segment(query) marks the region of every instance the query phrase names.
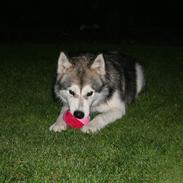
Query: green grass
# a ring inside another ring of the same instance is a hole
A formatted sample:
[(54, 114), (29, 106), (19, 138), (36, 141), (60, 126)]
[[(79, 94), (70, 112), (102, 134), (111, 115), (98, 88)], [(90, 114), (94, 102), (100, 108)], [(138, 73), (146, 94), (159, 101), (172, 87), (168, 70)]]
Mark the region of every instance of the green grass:
[[(183, 49), (178, 47), (168, 47), (134, 44), (136, 45), (114, 44), (81, 44), (53, 45), (1, 45), (0, 48), (0, 162), (0, 182), (76, 182), (80, 183), (84, 182), (101, 183), (99, 182), (142, 183), (183, 183), (183, 68)], [(59, 105), (53, 100), (51, 87), (53, 83), (59, 51), (63, 49), (72, 51), (106, 49), (104, 48), (117, 49), (138, 58), (144, 64), (147, 81), (146, 89), (136, 102), (129, 106), (127, 114), (124, 118), (109, 126), (97, 134), (91, 135), (84, 134), (79, 131), (71, 129), (63, 133), (57, 133), (49, 132), (48, 128), (55, 120), (59, 112)]]

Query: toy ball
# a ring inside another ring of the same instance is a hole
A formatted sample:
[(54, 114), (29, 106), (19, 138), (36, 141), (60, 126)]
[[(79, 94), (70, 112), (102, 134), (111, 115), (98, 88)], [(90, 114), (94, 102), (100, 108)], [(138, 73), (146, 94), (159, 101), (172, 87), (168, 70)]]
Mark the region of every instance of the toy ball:
[(88, 117), (81, 119), (75, 118), (71, 113), (70, 111), (66, 111), (63, 117), (64, 120), (67, 124), (69, 126), (72, 128), (76, 128), (79, 129), (83, 127), (85, 125), (89, 123), (90, 117), (89, 115)]

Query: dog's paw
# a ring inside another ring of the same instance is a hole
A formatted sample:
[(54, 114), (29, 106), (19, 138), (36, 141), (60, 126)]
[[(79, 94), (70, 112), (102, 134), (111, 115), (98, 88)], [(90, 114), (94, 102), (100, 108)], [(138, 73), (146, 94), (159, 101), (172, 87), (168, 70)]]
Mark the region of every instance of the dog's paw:
[(82, 132), (90, 134), (88, 133), (94, 133), (98, 132), (101, 128), (101, 127), (97, 121), (91, 121), (90, 123), (84, 126), (83, 127), (81, 130)]
[(84, 133), (88, 133), (86, 134), (95, 133), (100, 129), (98, 129), (92, 126), (87, 125), (85, 126), (80, 130)]
[(50, 131), (59, 132), (65, 131), (67, 129), (67, 125), (63, 123), (59, 124), (55, 123), (49, 127), (49, 129)]

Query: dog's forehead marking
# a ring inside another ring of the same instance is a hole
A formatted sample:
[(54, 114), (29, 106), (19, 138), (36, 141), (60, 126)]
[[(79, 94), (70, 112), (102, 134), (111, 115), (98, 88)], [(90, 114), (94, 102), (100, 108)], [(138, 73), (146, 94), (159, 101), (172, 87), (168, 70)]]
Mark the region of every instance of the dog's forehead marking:
[(82, 87), (84, 88), (79, 88), (81, 87), (75, 84), (73, 84), (73, 86), (72, 84), (70, 88), (69, 86), (69, 90), (71, 90), (75, 92), (76, 94), (80, 96), (81, 94), (81, 96), (85, 96), (88, 92), (93, 91), (92, 87), (90, 85), (86, 85)]

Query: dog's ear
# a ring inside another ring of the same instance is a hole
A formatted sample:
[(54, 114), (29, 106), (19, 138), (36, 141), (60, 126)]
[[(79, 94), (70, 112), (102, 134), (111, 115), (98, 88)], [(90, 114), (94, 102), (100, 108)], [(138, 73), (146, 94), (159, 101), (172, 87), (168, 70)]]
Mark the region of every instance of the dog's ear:
[(105, 73), (105, 61), (103, 55), (104, 54), (99, 54), (95, 59), (91, 66), (91, 70), (92, 69), (96, 70), (98, 74), (105, 75), (106, 71)]
[(69, 60), (65, 54), (64, 52), (61, 52), (59, 57), (58, 62), (57, 74), (61, 74), (65, 73), (67, 69), (69, 69), (72, 65), (69, 61)]

